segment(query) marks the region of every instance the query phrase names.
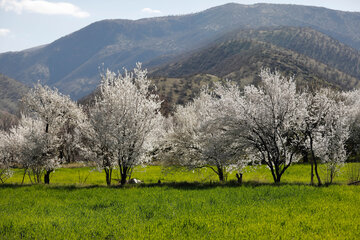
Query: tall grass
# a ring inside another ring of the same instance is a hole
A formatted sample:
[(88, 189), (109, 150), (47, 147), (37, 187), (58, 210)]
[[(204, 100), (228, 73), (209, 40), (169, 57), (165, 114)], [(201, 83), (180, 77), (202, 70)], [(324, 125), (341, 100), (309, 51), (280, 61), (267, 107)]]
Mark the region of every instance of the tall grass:
[(360, 188), (356, 186), (341, 186), (337, 185), (321, 188), (298, 184), (272, 185), (267, 184), (257, 186), (246, 184), (242, 186), (230, 185), (206, 185), (167, 184), (160, 186), (147, 186), (127, 188), (88, 187), (31, 185), (33, 186), (5, 185), (0, 188), (0, 239), (167, 239), (356, 239), (360, 239), (360, 207)]
[(360, 239), (360, 186), (345, 186), (348, 181), (346, 167), (335, 180), (335, 184), (328, 187), (316, 187), (308, 185), (310, 178), (310, 165), (298, 164), (289, 168), (283, 177), (282, 184), (274, 185), (269, 170), (262, 166), (244, 174), (244, 183), (241, 187), (236, 183), (234, 173), (228, 176), (228, 183), (218, 183), (217, 177), (211, 170), (201, 169), (197, 171), (188, 171), (184, 169), (173, 171), (156, 166), (139, 167), (134, 170), (133, 177), (141, 179), (146, 184), (118, 187), (115, 180), (112, 187), (105, 187), (105, 174), (90, 167), (70, 167), (58, 169), (53, 173), (49, 187), (42, 184), (29, 185), (29, 180), (25, 178), (26, 185), (20, 185), (24, 170), (16, 169), (13, 177), (5, 184), (0, 185), (0, 239), (174, 239), (214, 239), (218, 238), (233, 239)]

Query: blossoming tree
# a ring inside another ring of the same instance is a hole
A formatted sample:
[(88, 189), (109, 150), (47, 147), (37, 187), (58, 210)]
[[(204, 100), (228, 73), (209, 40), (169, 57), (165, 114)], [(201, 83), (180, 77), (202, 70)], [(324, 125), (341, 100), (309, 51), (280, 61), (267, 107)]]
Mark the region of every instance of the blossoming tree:
[(236, 171), (242, 175), (243, 168), (249, 164), (249, 159), (244, 156), (242, 149), (237, 142), (232, 140), (227, 133), (229, 130), (223, 123), (223, 115), (234, 109), (228, 107), (234, 106), (232, 100), (239, 100), (228, 96), (239, 93), (237, 87), (228, 83), (224, 85), (219, 84), (215, 84), (215, 88), (212, 92), (209, 88), (204, 88), (201, 92), (199, 96), (185, 106), (178, 106), (173, 117), (173, 126), (166, 136), (165, 141), (167, 145), (166, 158), (172, 160), (171, 164), (175, 164), (189, 168), (198, 168), (205, 167), (209, 168), (217, 174), (220, 181), (225, 181), (228, 171)]
[(163, 118), (160, 112), (161, 102), (158, 97), (154, 92), (155, 88), (147, 77), (147, 71), (141, 69), (141, 65), (139, 62), (133, 72), (129, 72), (125, 71), (124, 75), (114, 73), (108, 70), (102, 77), (100, 88), (100, 93), (90, 111), (90, 121), (93, 128), (94, 142), (92, 149), (96, 156), (96, 161), (99, 167), (105, 169), (107, 185), (111, 184), (111, 180), (112, 170), (115, 165), (119, 168), (121, 180), (121, 184), (125, 184), (127, 179), (130, 178), (133, 168), (138, 165), (144, 164), (151, 159), (146, 155), (154, 146), (162, 129)]
[[(52, 151), (44, 155), (44, 159), (51, 159), (58, 162), (54, 166), (63, 161), (68, 152), (69, 154), (76, 149), (80, 149), (80, 139), (78, 136), (82, 133), (84, 129), (88, 128), (87, 120), (86, 116), (80, 107), (67, 96), (60, 93), (56, 89), (52, 89), (39, 83), (25, 95), (22, 100), (23, 106), (24, 104), (25, 113), (28, 117), (32, 117), (34, 121), (38, 121), (31, 131), (43, 131), (44, 140), (49, 139), (56, 139), (56, 147), (52, 146)], [(50, 167), (51, 163), (46, 169), (44, 176), (44, 181), (47, 185), (50, 181), (50, 175), (54, 170), (54, 168)], [(35, 142), (40, 144), (37, 139), (33, 139)], [(52, 154), (52, 158), (49, 158), (48, 154)], [(34, 129), (35, 127), (40, 129)]]
[(282, 76), (278, 72), (272, 73), (267, 69), (263, 69), (260, 74), (261, 80), (259, 87), (251, 86), (245, 87), (242, 99), (237, 101), (236, 110), (236, 114), (232, 114), (227, 117), (232, 130), (233, 140), (245, 144), (248, 156), (258, 161), (266, 164), (269, 168), (273, 177), (274, 182), (280, 182), (282, 175), (290, 165), (300, 159), (299, 148), (303, 141), (300, 131), (306, 111), (302, 95), (297, 93), (295, 83), (292, 78), (288, 79)]

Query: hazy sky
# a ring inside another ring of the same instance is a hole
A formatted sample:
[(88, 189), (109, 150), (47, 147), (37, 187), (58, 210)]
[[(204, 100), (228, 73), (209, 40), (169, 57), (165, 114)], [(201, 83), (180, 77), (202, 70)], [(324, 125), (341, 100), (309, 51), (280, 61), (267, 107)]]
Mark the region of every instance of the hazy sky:
[(225, 0), (77, 0), (0, 0), (0, 52), (13, 51), (17, 51), (49, 43), (63, 36), (73, 32), (95, 21), (106, 19), (135, 19), (159, 16), (193, 13), (230, 2), (234, 2), (244, 4), (252, 4), (261, 2), (272, 3), (281, 3), (320, 6), (333, 9), (347, 11), (355, 11), (360, 12), (360, 0), (329, 0), (325, 1), (315, 0), (273, 0), (267, 1), (235, 0), (231, 1)]

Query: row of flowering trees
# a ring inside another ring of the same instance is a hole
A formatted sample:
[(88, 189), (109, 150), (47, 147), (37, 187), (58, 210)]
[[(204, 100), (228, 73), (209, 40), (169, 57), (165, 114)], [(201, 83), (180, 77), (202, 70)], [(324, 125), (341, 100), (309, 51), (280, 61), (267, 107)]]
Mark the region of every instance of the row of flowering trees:
[(174, 114), (172, 130), (168, 131), (165, 143), (167, 144), (167, 159), (177, 160), (176, 164), (191, 167), (209, 167), (218, 175), (221, 182), (228, 171), (238, 170), (237, 176), (240, 181), (244, 167), (250, 164), (266, 164), (271, 172), (274, 182), (280, 182), (282, 175), (291, 164), (299, 161), (305, 152), (311, 155), (311, 183), (314, 184), (314, 174), (319, 185), (322, 184), (318, 169), (318, 162), (325, 163), (329, 176), (330, 183), (347, 157), (345, 145), (350, 133), (351, 126), (355, 124), (355, 120), (359, 113), (359, 91), (341, 92), (324, 89), (314, 92), (297, 92), (294, 80), (283, 77), (277, 72), (272, 73), (267, 69), (263, 69), (260, 75), (262, 81), (258, 87), (248, 86), (242, 91), (230, 82), (224, 84), (216, 83), (214, 90), (205, 89), (201, 92), (199, 97), (185, 106), (179, 106)]
[(98, 94), (93, 104), (84, 109), (57, 91), (38, 84), (22, 99), (25, 110), (18, 126), (14, 126), (9, 132), (0, 132), (0, 180), (4, 181), (9, 175), (9, 168), (16, 163), (25, 169), (24, 176), (28, 175), (34, 182), (40, 182), (43, 176), (45, 183), (49, 183), (51, 173), (66, 160), (77, 154), (84, 159), (95, 162), (99, 168), (104, 169), (107, 185), (111, 184), (113, 169), (118, 167), (121, 178), (121, 184), (125, 184), (135, 166), (144, 165), (155, 158), (164, 163), (192, 168), (208, 167), (218, 175), (220, 181), (225, 181), (228, 171), (237, 171), (238, 181), (241, 181), (244, 168), (249, 165), (266, 164), (271, 172), (274, 182), (280, 182), (282, 175), (292, 164), (299, 161), (304, 153), (311, 155), (311, 184), (315, 176), (318, 184), (322, 184), (318, 169), (319, 161), (327, 166), (331, 182), (340, 167), (347, 158), (345, 144), (359, 115), (360, 91), (342, 92), (324, 89), (314, 92), (306, 91), (298, 92), (293, 78), (287, 79), (277, 72), (273, 73), (266, 69), (262, 70), (260, 76), (262, 80), (258, 87), (248, 86), (241, 90), (231, 82), (218, 83), (212, 88), (204, 88), (196, 99), (184, 106), (178, 106), (172, 116), (165, 118), (160, 114), (161, 102), (156, 93), (156, 89), (146, 75), (146, 70), (141, 70), (141, 63), (132, 72), (125, 71), (124, 75), (118, 74), (108, 71), (103, 74)]
[(107, 184), (111, 185), (112, 173), (114, 167), (120, 168), (121, 183), (124, 184), (135, 166), (146, 163), (149, 159), (147, 155), (156, 144), (163, 134), (162, 123), (165, 119), (160, 113), (161, 102), (156, 94), (151, 89), (151, 81), (146, 78), (146, 70), (141, 70), (141, 64), (138, 64), (133, 73), (127, 72), (123, 75), (107, 71), (101, 76), (100, 93), (95, 99), (94, 103), (85, 110), (66, 96), (38, 83), (22, 100), (25, 111), (18, 126), (14, 126), (9, 132), (0, 132), (0, 176), (1, 182), (10, 176), (9, 167), (15, 164), (19, 164), (25, 169), (24, 176), (28, 175), (32, 182), (41, 182), (43, 176), (45, 184), (50, 182), (50, 174), (65, 161), (75, 155), (80, 155), (83, 159), (95, 162), (97, 166), (105, 171)]

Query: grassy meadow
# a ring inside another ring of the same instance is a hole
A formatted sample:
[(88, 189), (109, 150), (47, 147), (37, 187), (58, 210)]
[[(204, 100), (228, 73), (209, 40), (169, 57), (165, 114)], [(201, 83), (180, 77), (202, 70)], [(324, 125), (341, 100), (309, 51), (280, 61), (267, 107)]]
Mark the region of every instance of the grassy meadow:
[[(335, 184), (327, 187), (308, 186), (310, 166), (299, 164), (289, 168), (282, 180), (282, 184), (273, 185), (269, 170), (263, 167), (245, 173), (243, 186), (236, 185), (234, 175), (228, 176), (228, 182), (223, 184), (217, 183), (217, 178), (210, 170), (190, 171), (169, 171), (157, 166), (143, 168), (139, 167), (134, 170), (133, 177), (143, 180), (145, 184), (120, 187), (115, 184), (111, 187), (106, 187), (104, 173), (95, 171), (90, 168), (60, 168), (54, 173), (49, 186), (41, 184), (30, 185), (26, 177), (26, 185), (20, 185), (23, 170), (16, 170), (14, 176), (8, 180), (6, 184), (0, 185), (0, 239), (174, 239), (214, 239), (218, 238), (229, 239), (360, 239), (360, 186), (347, 186), (346, 166), (335, 180)], [(162, 183), (157, 185), (159, 178)]]

